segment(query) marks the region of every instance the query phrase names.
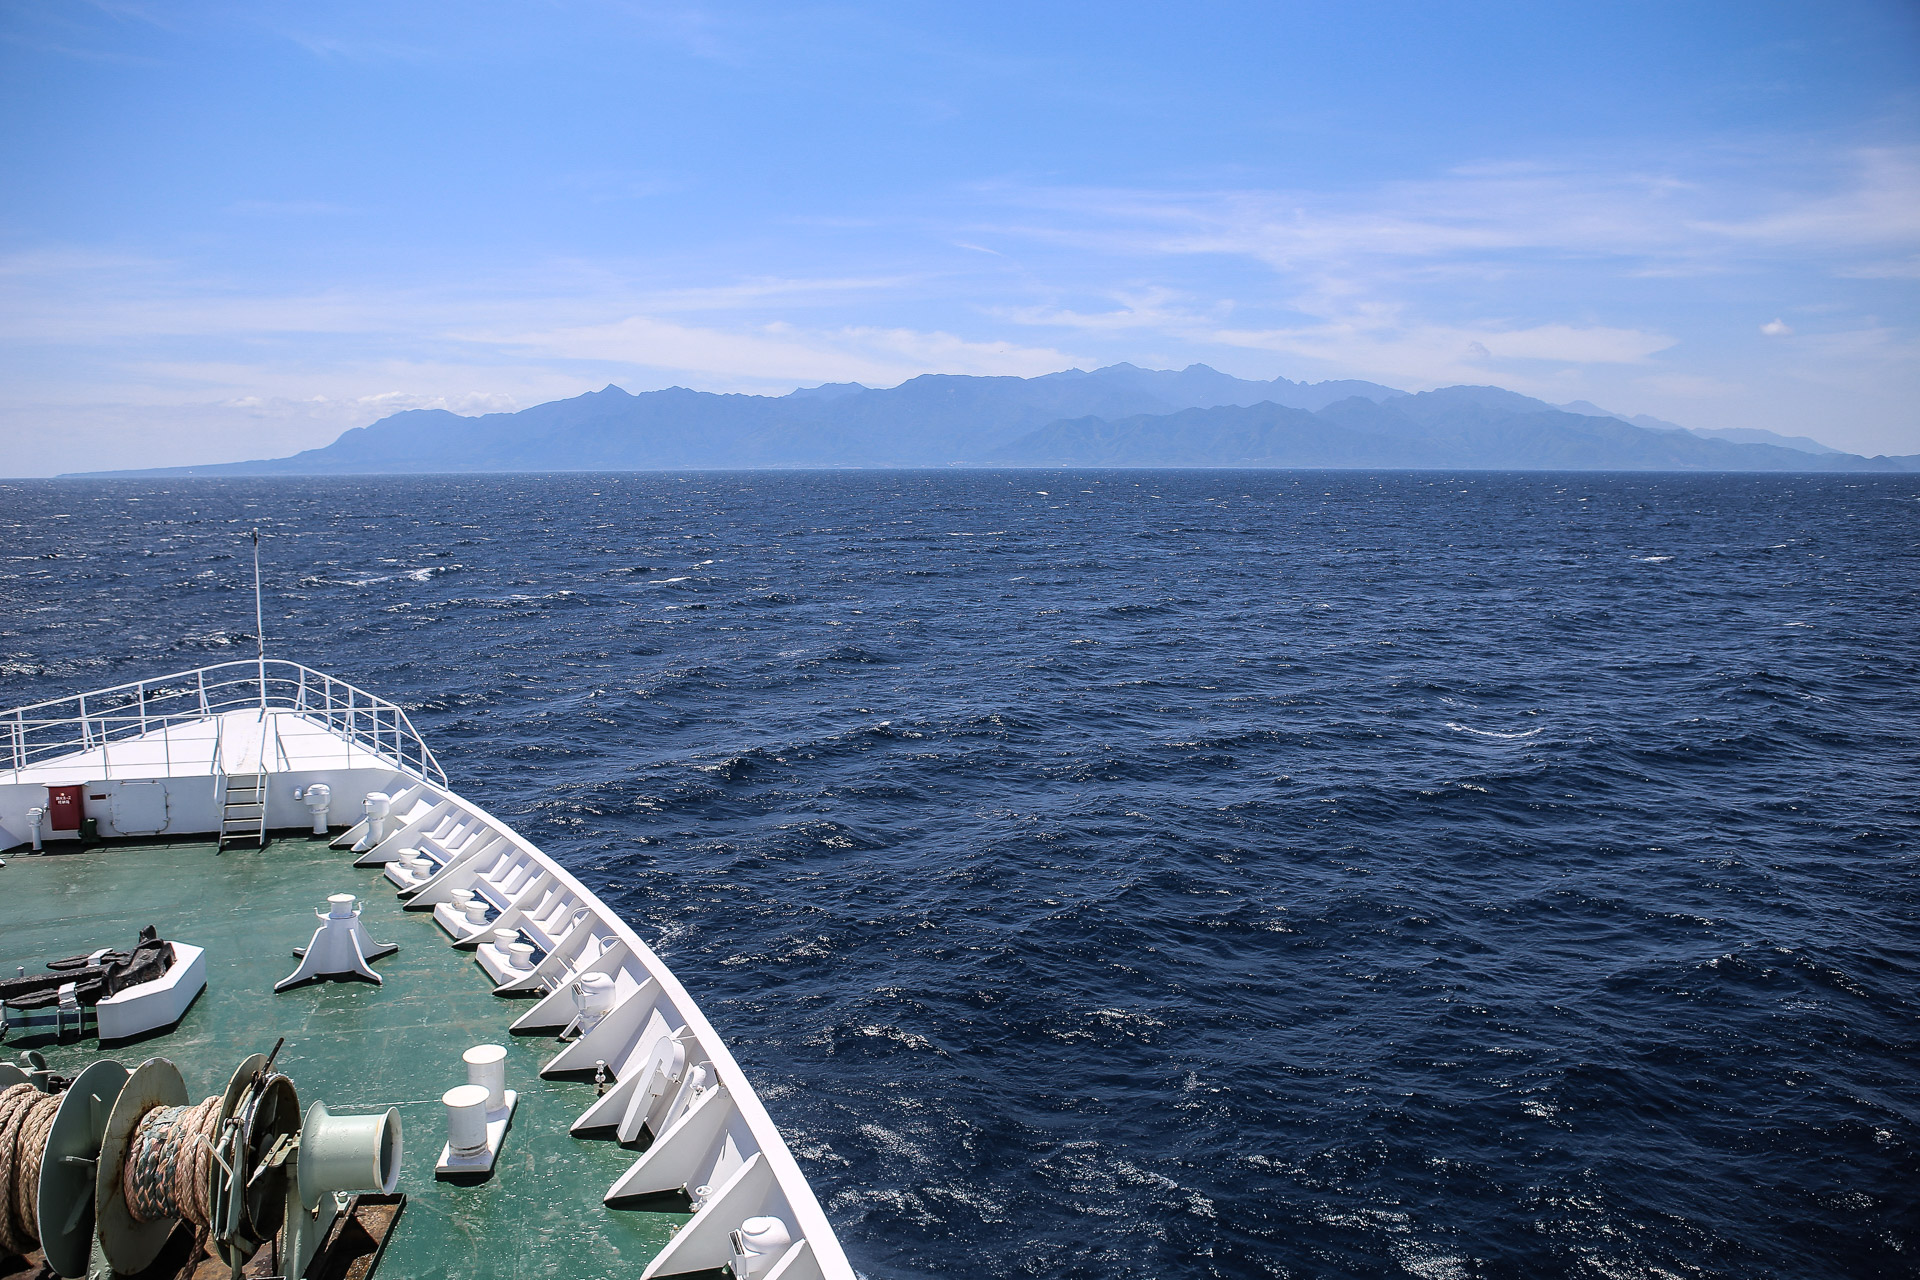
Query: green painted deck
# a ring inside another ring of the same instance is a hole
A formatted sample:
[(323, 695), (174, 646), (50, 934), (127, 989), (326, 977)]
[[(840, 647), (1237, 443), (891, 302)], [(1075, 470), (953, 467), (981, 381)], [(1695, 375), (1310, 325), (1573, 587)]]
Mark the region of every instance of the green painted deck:
[[(594, 1098), (592, 1083), (542, 1081), (537, 1070), (558, 1048), (551, 1036), (512, 1037), (506, 1027), (531, 1005), (491, 995), (491, 982), (467, 952), (454, 950), (426, 912), (406, 912), (378, 870), (358, 868), (319, 838), (280, 837), (263, 850), (241, 847), (216, 855), (212, 842), (119, 843), (76, 854), (7, 857), (0, 883), (0, 973), (101, 947), (130, 947), (140, 926), (155, 924), (163, 937), (206, 948), (207, 988), (173, 1031), (104, 1050), (128, 1066), (158, 1055), (179, 1065), (193, 1100), (219, 1092), (243, 1057), (287, 1038), (275, 1067), (293, 1079), (303, 1108), (318, 1100), (347, 1113), (400, 1108), (404, 1153), (400, 1185), (409, 1201), (378, 1273), (393, 1280), (444, 1277), (636, 1277), (689, 1214), (605, 1209), (600, 1196), (636, 1155), (613, 1142), (572, 1139), (566, 1127)], [(433, 1167), (447, 1135), (440, 1094), (466, 1080), (460, 1054), (476, 1043), (507, 1045), (507, 1086), (519, 1092), (519, 1104), (491, 1180), (472, 1187), (436, 1181)], [(363, 894), (363, 922), (376, 942), (399, 942), (399, 952), (373, 962), (385, 985), (326, 981), (275, 995), (271, 987), (298, 964), (290, 949), (308, 943), (329, 892)], [(92, 1037), (53, 1041), (51, 1009), (23, 1027), (18, 1013), (0, 1051), (10, 1061), (24, 1048), (38, 1048), (62, 1074), (73, 1074), (103, 1051)]]

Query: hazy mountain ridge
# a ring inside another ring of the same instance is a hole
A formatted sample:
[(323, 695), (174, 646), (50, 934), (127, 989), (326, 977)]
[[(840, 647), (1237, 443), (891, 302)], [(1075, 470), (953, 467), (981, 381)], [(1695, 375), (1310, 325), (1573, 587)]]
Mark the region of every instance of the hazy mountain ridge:
[(1788, 436), (1761, 428), (1690, 428), (1645, 414), (1627, 415), (1602, 408), (1588, 401), (1580, 400), (1553, 407), (1579, 415), (1611, 417), (1648, 429), (1684, 432), (1703, 439), (1715, 439), (1733, 443), (1766, 444), (1814, 454), (1836, 454), (1844, 452), (1805, 436)]
[(1816, 454), (1770, 444), (1747, 444), (1702, 438), (1686, 431), (1649, 430), (1611, 415), (1577, 415), (1496, 387), (1454, 387), (1376, 402), (1352, 397), (1314, 414), (1273, 404), (1188, 410), (1109, 421), (1090, 417), (1051, 424), (992, 454), (988, 462), (1018, 466), (1174, 466), (1434, 468), (1544, 470), (1889, 471), (1920, 470), (1920, 459), (1868, 459), (1836, 452)]
[(820, 467), (1033, 466), (1227, 466), (1529, 469), (1920, 470), (1920, 459), (1867, 459), (1828, 450), (1814, 441), (1742, 430), (1767, 442), (1715, 438), (1647, 418), (1647, 426), (1582, 402), (1560, 407), (1495, 387), (1456, 387), (1416, 394), (1350, 379), (1312, 384), (1238, 379), (1198, 364), (1174, 372), (1119, 364), (1092, 371), (1072, 370), (1032, 378), (924, 375), (884, 390), (847, 382), (803, 389), (778, 397), (700, 392), (678, 387), (632, 395), (615, 386), (515, 412), (466, 417), (442, 410), (410, 410), (345, 432), (330, 445), (281, 459), (90, 474), (126, 476), (265, 475)]

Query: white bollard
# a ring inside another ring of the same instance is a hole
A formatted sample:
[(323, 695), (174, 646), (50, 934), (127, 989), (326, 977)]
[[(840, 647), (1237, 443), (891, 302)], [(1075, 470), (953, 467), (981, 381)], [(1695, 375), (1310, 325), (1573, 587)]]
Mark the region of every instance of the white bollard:
[(467, 1069), (468, 1084), (485, 1088), (487, 1094), (487, 1112), (490, 1117), (505, 1108), (505, 1067), (506, 1047), (495, 1044), (484, 1044), (471, 1047), (462, 1055)]
[(474, 897), (462, 905), (461, 909), (465, 915), (469, 924), (476, 927), (483, 926), (486, 922), (490, 905), (484, 898)]
[(27, 809), (27, 814), (32, 852), (43, 852), (41, 828), (46, 812), (45, 807), (35, 806)]
[(504, 1087), (506, 1050), (503, 1045), (485, 1044), (473, 1046), (463, 1054), (469, 1082), (447, 1091), (442, 1098), (448, 1117), (448, 1141), (436, 1163), (436, 1176), (491, 1175), (518, 1100), (516, 1091)]
[(469, 1158), (485, 1154), (488, 1148), (487, 1121), (488, 1089), (481, 1085), (467, 1084), (445, 1091), (442, 1100), (447, 1112), (450, 1152), (455, 1156)]
[(520, 940), (520, 931), (516, 929), (498, 929), (492, 933), (492, 942), (510, 969), (522, 972), (529, 971), (532, 967), (531, 959), (534, 948)]

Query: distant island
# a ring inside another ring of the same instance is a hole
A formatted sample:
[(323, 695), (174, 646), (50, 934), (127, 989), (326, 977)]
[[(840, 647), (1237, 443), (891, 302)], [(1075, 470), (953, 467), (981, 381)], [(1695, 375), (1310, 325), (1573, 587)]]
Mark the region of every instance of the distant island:
[(345, 432), (330, 445), (280, 459), (81, 474), (86, 477), (249, 476), (767, 468), (1127, 467), (1920, 472), (1920, 455), (1868, 458), (1759, 429), (1692, 430), (1646, 416), (1626, 417), (1585, 402), (1555, 405), (1495, 387), (1459, 386), (1414, 394), (1361, 381), (1241, 380), (1197, 364), (1175, 372), (1118, 365), (1028, 378), (924, 375), (887, 389), (834, 383), (776, 396), (704, 393), (677, 387), (634, 395), (615, 387), (514, 412), (467, 417), (442, 410), (409, 410)]

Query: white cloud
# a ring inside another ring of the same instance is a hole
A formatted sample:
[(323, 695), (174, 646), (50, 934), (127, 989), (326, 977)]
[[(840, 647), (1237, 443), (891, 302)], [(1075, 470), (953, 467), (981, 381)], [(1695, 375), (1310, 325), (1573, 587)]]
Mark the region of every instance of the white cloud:
[(1778, 317), (1760, 326), (1760, 331), (1763, 335), (1775, 337), (1791, 336), (1794, 330)]
[(1219, 329), (1212, 336), (1223, 344), (1282, 353), (1395, 385), (1430, 386), (1497, 380), (1520, 391), (1555, 386), (1553, 365), (1640, 364), (1674, 344), (1668, 336), (1629, 329), (1556, 325), (1524, 327), (1468, 327), (1394, 322), (1392, 317), (1360, 313), (1346, 318), (1284, 329)]
[(1176, 334), (1191, 340), (1204, 340), (1209, 327), (1220, 322), (1232, 309), (1230, 304), (1214, 304), (1210, 315), (1201, 313), (1202, 304), (1190, 295), (1163, 288), (1146, 288), (1133, 291), (1119, 290), (1111, 298), (1117, 305), (1111, 310), (1089, 312), (1053, 305), (1038, 305), (995, 308), (991, 314), (1020, 325), (1055, 327), (1090, 333), (1134, 333), (1144, 331)]
[[(0, 355), (13, 405), (144, 404), (185, 434), (194, 413), (306, 433), (301, 447), (401, 407), (440, 405), (465, 412), (535, 403), (616, 381), (637, 390), (678, 382), (710, 390), (777, 391), (822, 380), (888, 385), (925, 372), (1029, 375), (1120, 360), (1177, 365), (1200, 359), (1252, 376), (1361, 377), (1406, 387), (1489, 381), (1560, 400), (1584, 398), (1703, 425), (1796, 427), (1780, 389), (1875, 378), (1886, 406), (1914, 349), (1910, 285), (1920, 271), (1920, 152), (1883, 148), (1826, 158), (1754, 150), (1746, 154), (1617, 165), (1490, 165), (1342, 192), (985, 187), (918, 214), (834, 209), (791, 222), (795, 261), (702, 267), (720, 254), (539, 261), (450, 280), (406, 275), (263, 281), (143, 255), (50, 246), (0, 259)], [(1794, 297), (1797, 332), (1775, 318), (1767, 367), (1754, 370), (1746, 302), (1715, 304), (1716, 282), (1742, 276), (1754, 297)], [(1887, 408), (1873, 430), (1911, 433), (1909, 409)], [(317, 215), (331, 208), (257, 205), (246, 212)]]
[[(1671, 171), (1512, 164), (1459, 169), (1431, 179), (1393, 182), (1345, 196), (1306, 192), (1217, 189), (1180, 192), (1090, 188), (1008, 189), (997, 193), (1009, 207), (1053, 215), (1045, 222), (1018, 221), (999, 230), (1060, 243), (1083, 240), (1115, 254), (1243, 255), (1283, 271), (1335, 271), (1365, 262), (1483, 259), (1515, 253), (1539, 253), (1588, 261), (1613, 257), (1645, 260), (1639, 270), (1710, 270), (1718, 258), (1793, 248), (1838, 254), (1920, 244), (1920, 148), (1861, 148), (1820, 174), (1812, 161), (1771, 176), (1681, 178)], [(1714, 169), (1715, 157), (1676, 157), (1668, 168)]]
[(303, 419), (354, 425), (407, 410), (440, 409), (467, 416), (514, 411), (523, 406), (518, 398), (507, 393), (472, 391), (436, 395), (405, 391), (393, 391), (350, 397), (309, 396), (301, 399), (282, 396), (242, 396), (219, 402), (218, 408), (241, 411), (262, 419)]
[(1115, 299), (1122, 304), (1113, 310), (1089, 312), (1046, 306), (1010, 309), (1003, 316), (1022, 325), (1062, 328), (1091, 335), (1175, 334), (1187, 343), (1275, 352), (1337, 371), (1339, 376), (1360, 376), (1397, 385), (1438, 385), (1465, 380), (1484, 380), (1497, 370), (1512, 378), (1537, 381), (1550, 373), (1539, 366), (1637, 365), (1674, 346), (1677, 340), (1661, 333), (1615, 326), (1551, 324), (1439, 324), (1414, 318), (1410, 307), (1353, 296), (1361, 291), (1323, 280), (1305, 295), (1292, 298), (1291, 309), (1309, 318), (1302, 324), (1250, 327), (1230, 323), (1234, 306), (1221, 302), (1203, 310), (1198, 302), (1168, 290), (1145, 290)]
[(1025, 346), (1006, 341), (969, 341), (946, 332), (852, 326), (835, 329), (808, 329), (777, 321), (753, 327), (696, 327), (655, 316), (635, 315), (612, 322), (529, 332), (470, 332), (460, 335), (468, 341), (526, 355), (694, 373), (728, 386), (819, 381), (858, 381), (872, 385), (890, 385), (924, 372), (1031, 375), (1067, 368), (1076, 358), (1049, 347)]
[[(1774, 140), (1629, 165), (1496, 165), (1343, 192), (1232, 190), (1003, 189), (992, 192), (1008, 215), (972, 229), (1004, 244), (1027, 240), (1082, 256), (1135, 283), (1087, 290), (1096, 299), (1005, 308), (995, 314), (1044, 334), (1051, 328), (1106, 345), (1174, 338), (1196, 352), (1264, 351), (1282, 358), (1264, 369), (1297, 378), (1354, 376), (1410, 387), (1489, 381), (1553, 399), (1589, 398), (1696, 424), (1821, 431), (1837, 443), (1920, 449), (1897, 389), (1914, 383), (1889, 352), (1915, 349), (1913, 294), (1891, 291), (1920, 275), (1920, 147), (1843, 149)], [(1829, 316), (1849, 337), (1796, 332), (1777, 319), (1765, 333), (1792, 337), (1762, 369), (1733, 337), (1735, 297), (1755, 287), (1799, 293), (1801, 314)], [(1831, 426), (1831, 404), (1874, 406)], [(1872, 296), (1843, 282), (1860, 279), (1889, 282)]]
[(1782, 247), (1806, 247), (1827, 251), (1856, 249), (1879, 250), (1892, 246), (1911, 246), (1920, 241), (1920, 148), (1874, 148), (1853, 151), (1853, 180), (1837, 190), (1808, 194), (1803, 187), (1795, 195), (1773, 201), (1774, 207), (1746, 217), (1696, 223), (1701, 231), (1732, 240)]

